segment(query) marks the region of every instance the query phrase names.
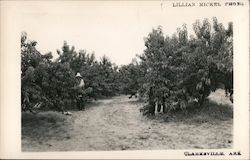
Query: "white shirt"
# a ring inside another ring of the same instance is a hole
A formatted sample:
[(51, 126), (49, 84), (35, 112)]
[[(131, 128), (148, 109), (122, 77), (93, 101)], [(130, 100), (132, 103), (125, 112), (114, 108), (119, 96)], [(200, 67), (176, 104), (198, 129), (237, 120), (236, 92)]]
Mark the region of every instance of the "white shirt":
[(84, 87), (84, 83), (85, 84), (83, 79), (81, 79), (80, 82), (81, 83), (77, 86), (80, 87)]

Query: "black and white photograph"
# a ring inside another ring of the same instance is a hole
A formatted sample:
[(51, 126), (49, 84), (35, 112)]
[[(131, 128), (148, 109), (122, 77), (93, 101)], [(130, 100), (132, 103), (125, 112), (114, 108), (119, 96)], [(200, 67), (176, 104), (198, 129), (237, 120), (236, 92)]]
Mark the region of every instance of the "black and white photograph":
[[(165, 153), (161, 158), (171, 158), (171, 150), (177, 158), (212, 158), (247, 159), (249, 155), (249, 106), (248, 102), (249, 74), (248, 66), (249, 62), (249, 37), (241, 32), (247, 33), (249, 18), (243, 16), (249, 8), (249, 1), (225, 1), (114, 1), (32, 1), (10, 2), (2, 1), (2, 11), (1, 20), (10, 26), (9, 35), (16, 38), (15, 53), (8, 54), (18, 63), (11, 63), (14, 69), (7, 70), (8, 67), (2, 67), (1, 78), (6, 74), (10, 80), (8, 94), (15, 90), (14, 99), (3, 100), (1, 107), (3, 112), (5, 108), (12, 107), (5, 111), (18, 119), (16, 128), (3, 123), (7, 116), (2, 114), (1, 129), (5, 127), (11, 132), (17, 129), (15, 140), (19, 142), (19, 154), (21, 158), (29, 155), (33, 158), (40, 158), (34, 155), (50, 153), (57, 157), (63, 154), (83, 153), (80, 158), (106, 158), (115, 153), (136, 153), (128, 158), (157, 158), (161, 155), (142, 157), (143, 153), (148, 154), (152, 151)], [(5, 33), (1, 37), (1, 47), (8, 43), (2, 40), (9, 34)], [(6, 29), (7, 25), (2, 24), (1, 34)], [(100, 152), (104, 153), (105, 157), (94, 155)], [(112, 158), (126, 158), (126, 156), (117, 155)], [(4, 17), (16, 16), (13, 21)], [(4, 106), (9, 103), (18, 103), (14, 106)], [(15, 77), (19, 78), (15, 83), (11, 83)], [(12, 152), (6, 149), (6, 157)], [(7, 136), (7, 130), (1, 134)], [(6, 52), (2, 59), (7, 59)], [(1, 89), (1, 96), (5, 93)], [(91, 154), (84, 157), (84, 153)], [(1, 87), (7, 84), (1, 83)], [(6, 78), (2, 82), (7, 82)]]

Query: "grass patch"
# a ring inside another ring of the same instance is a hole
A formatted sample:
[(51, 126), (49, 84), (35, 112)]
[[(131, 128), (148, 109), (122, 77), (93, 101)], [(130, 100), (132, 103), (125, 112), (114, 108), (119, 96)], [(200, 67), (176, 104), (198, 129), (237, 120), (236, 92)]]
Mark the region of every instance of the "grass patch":
[(233, 113), (232, 108), (230, 108), (226, 105), (217, 104), (217, 103), (209, 101), (207, 101), (203, 106), (194, 110), (191, 110), (189, 109), (185, 111), (177, 112), (174, 111), (167, 115), (163, 115), (165, 121), (179, 122), (180, 121), (188, 123), (199, 123), (197, 124), (206, 123), (216, 123), (220, 121), (224, 121), (229, 120), (233, 118)]
[(211, 123), (219, 121), (224, 121), (229, 120), (233, 118), (233, 111), (231, 107), (225, 104), (219, 104), (215, 102), (209, 100), (204, 103), (202, 107), (189, 111), (188, 109), (186, 117), (184, 115), (183, 117), (187, 119), (188, 122), (195, 123), (203, 123), (207, 122)]
[(233, 105), (229, 100), (229, 98), (225, 96), (224, 91), (225, 90), (220, 89), (215, 92), (211, 94), (201, 107), (192, 107), (188, 108), (185, 110), (174, 110), (166, 114), (157, 115), (155, 118), (158, 119), (164, 119), (164, 121), (169, 122), (183, 122), (192, 124), (194, 123), (198, 124), (205, 123), (209, 123), (213, 124), (218, 122), (223, 121), (229, 120), (233, 118)]
[(53, 139), (59, 140), (65, 138), (66, 135), (67, 137), (67, 129), (69, 125), (66, 120), (67, 117), (57, 112), (49, 111), (47, 112), (41, 112), (35, 115), (31, 113), (22, 113), (22, 138), (27, 138), (35, 140), (43, 140), (41, 141)]

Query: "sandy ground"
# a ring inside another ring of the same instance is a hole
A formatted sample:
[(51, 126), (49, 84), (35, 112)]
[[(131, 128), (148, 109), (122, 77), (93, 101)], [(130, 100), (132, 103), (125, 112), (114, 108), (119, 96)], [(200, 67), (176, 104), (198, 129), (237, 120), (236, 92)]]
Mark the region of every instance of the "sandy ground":
[[(23, 135), (22, 142), (22, 151), (69, 151), (114, 150), (137, 150), (160, 149), (188, 149), (203, 148), (207, 149), (222, 148), (232, 148), (232, 129), (233, 119), (228, 119), (214, 123), (207, 122), (201, 123), (188, 123), (184, 121), (176, 122), (164, 122), (163, 120), (155, 119), (150, 119), (142, 115), (139, 110), (142, 104), (136, 101), (136, 99), (128, 99), (127, 96), (119, 96), (109, 99), (101, 100), (97, 101), (95, 105), (89, 108), (85, 111), (73, 111), (73, 115), (67, 116), (65, 124), (66, 130), (64, 131), (59, 131), (62, 138), (58, 138), (59, 134), (57, 136), (55, 132), (47, 138), (35, 140)], [(51, 128), (46, 131), (49, 132), (54, 129)]]

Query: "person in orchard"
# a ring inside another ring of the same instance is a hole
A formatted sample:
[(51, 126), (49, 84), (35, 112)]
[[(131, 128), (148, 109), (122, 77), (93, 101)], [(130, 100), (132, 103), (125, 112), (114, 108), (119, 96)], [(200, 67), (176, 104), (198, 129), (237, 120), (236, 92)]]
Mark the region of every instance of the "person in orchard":
[(76, 87), (77, 93), (77, 99), (76, 97), (77, 102), (77, 106), (79, 110), (84, 110), (83, 95), (83, 89), (85, 84), (83, 79), (80, 73), (78, 72), (75, 77), (76, 77), (77, 81), (77, 85), (78, 84)]

